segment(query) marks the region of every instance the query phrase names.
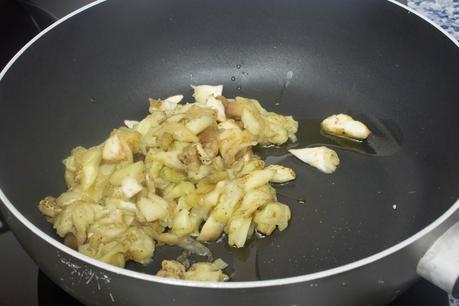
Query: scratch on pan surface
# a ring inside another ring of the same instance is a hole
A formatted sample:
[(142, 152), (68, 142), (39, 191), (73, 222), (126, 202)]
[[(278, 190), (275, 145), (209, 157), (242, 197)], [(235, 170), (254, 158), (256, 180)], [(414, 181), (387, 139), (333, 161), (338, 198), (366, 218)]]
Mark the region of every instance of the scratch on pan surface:
[[(101, 284), (105, 285), (104, 286), (104, 290), (108, 292), (108, 296), (113, 303), (115, 303), (115, 298), (111, 291), (111, 287), (109, 286), (111, 279), (108, 275), (104, 273), (99, 271), (95, 271), (90, 268), (86, 268), (74, 263), (68, 258), (62, 257), (59, 252), (57, 255), (61, 264), (63, 264), (70, 269), (70, 276), (68, 281), (70, 281), (72, 286), (81, 284), (82, 280), (88, 286), (95, 278), (95, 281), (98, 291), (102, 290)], [(74, 277), (78, 277), (76, 284)], [(62, 277), (60, 281), (65, 281)]]
[(79, 272), (78, 270), (82, 267), (78, 265), (74, 263), (73, 263), (68, 259), (64, 258), (60, 258), (60, 262), (68, 267), (72, 270), (71, 273), (72, 274), (78, 273)]
[(59, 261), (66, 266), (71, 269), (70, 275), (75, 275), (79, 277), (78, 283), (84, 280), (86, 284), (90, 284), (95, 277), (97, 283), (98, 289), (101, 289), (100, 285), (99, 280), (105, 284), (109, 284), (111, 280), (109, 276), (102, 272), (98, 271), (94, 271), (90, 268), (83, 268), (79, 265), (74, 263), (69, 259), (59, 256)]
[(90, 277), (86, 282), (86, 284), (89, 284), (94, 277), (95, 273), (92, 273)]

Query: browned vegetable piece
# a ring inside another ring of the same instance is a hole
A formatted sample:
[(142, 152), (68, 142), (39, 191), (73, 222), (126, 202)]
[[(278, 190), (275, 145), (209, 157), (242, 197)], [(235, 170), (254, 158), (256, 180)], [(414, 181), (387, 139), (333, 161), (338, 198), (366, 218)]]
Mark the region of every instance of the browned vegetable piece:
[(62, 211), (62, 209), (57, 203), (55, 198), (51, 196), (48, 196), (39, 202), (39, 206), (38, 207), (41, 213), (48, 217), (52, 219)]
[(78, 250), (78, 243), (77, 239), (73, 233), (69, 233), (65, 236), (64, 240), (64, 244), (69, 247), (75, 250)]
[(199, 168), (201, 164), (197, 150), (195, 146), (191, 145), (188, 145), (179, 156), (179, 160), (185, 165), (188, 171), (198, 171)]
[(157, 99), (149, 98), (149, 102), (150, 106), (149, 108), (149, 112), (152, 113), (157, 110), (160, 109), (161, 105), (162, 105), (161, 101)]
[(225, 113), (228, 118), (230, 118), (238, 120), (242, 117), (242, 113), (245, 107), (244, 103), (243, 103), (239, 101), (229, 101), (224, 97), (221, 96), (216, 98), (223, 102), (223, 104), (225, 108)]
[(202, 144), (206, 144), (217, 140), (218, 136), (218, 130), (216, 122), (214, 122), (214, 124), (209, 127), (205, 130), (199, 134), (199, 140)]
[(174, 141), (174, 138), (172, 134), (168, 132), (164, 132), (159, 138), (161, 150), (162, 149), (166, 151), (169, 150), (170, 147)]
[(207, 153), (209, 156), (213, 158), (213, 157), (217, 156), (217, 155), (219, 151), (218, 142), (219, 141), (215, 140), (206, 144), (205, 143), (204, 149)]
[(159, 276), (163, 277), (179, 279), (183, 279), (184, 278), (185, 268), (181, 263), (175, 260), (163, 260), (161, 266), (161, 270), (158, 271), (156, 275)]

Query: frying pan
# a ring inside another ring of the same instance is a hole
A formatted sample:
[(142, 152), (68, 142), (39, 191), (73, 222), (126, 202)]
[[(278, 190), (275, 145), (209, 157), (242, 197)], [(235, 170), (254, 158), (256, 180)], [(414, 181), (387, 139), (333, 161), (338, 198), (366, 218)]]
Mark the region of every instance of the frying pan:
[[(0, 143), (0, 178), (2, 211), (19, 241), (44, 272), (61, 287), (86, 304), (157, 305), (374, 305), (388, 303), (421, 275), (452, 293), (458, 274), (459, 164), (457, 83), (459, 79), (459, 54), (456, 42), (444, 32), (407, 8), (390, 1), (334, 0), (245, 1), (111, 0), (95, 2), (53, 24), (23, 48), (0, 74)], [(286, 145), (298, 147), (325, 144), (336, 149), (342, 162), (333, 175), (322, 174), (285, 153), (285, 148), (260, 152), (268, 161), (294, 168), (297, 174), (296, 181), (277, 187), (280, 201), (290, 205), (292, 216), (288, 229), (264, 239), (254, 239), (242, 250), (225, 248), (225, 243), (209, 244), (215, 255), (227, 261), (234, 272), (232, 283), (209, 283), (165, 279), (154, 276), (162, 258), (175, 258), (181, 251), (175, 248), (158, 248), (153, 261), (145, 266), (130, 264), (123, 270), (94, 260), (65, 247), (37, 208), (38, 200), (49, 194), (57, 195), (64, 190), (62, 161), (76, 145), (90, 146), (98, 143), (125, 119), (137, 119), (145, 116), (148, 96), (165, 97), (182, 92), (190, 99), (190, 84), (223, 84), (226, 97), (238, 95), (256, 98), (269, 110), (291, 115), (300, 122), (299, 143)], [(352, 146), (316, 133), (320, 119), (338, 112), (348, 113), (366, 122), (375, 133), (364, 146)]]

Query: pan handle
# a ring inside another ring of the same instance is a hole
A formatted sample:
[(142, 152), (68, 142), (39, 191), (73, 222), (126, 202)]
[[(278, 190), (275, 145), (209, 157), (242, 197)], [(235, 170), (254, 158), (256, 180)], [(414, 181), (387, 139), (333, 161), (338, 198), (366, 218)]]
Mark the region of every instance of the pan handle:
[(420, 260), (417, 266), (417, 273), (421, 276), (447, 292), (455, 298), (459, 298), (459, 222), (457, 222), (452, 226), (439, 238), (435, 242)]

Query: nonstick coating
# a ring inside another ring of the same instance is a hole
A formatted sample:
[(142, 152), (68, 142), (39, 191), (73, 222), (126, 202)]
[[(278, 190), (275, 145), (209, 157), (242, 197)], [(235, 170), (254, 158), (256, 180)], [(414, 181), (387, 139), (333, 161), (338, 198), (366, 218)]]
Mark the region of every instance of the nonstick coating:
[[(387, 1), (350, 0), (346, 1), (300, 0), (281, 1), (149, 0), (127, 1), (111, 0), (79, 14), (58, 26), (36, 42), (15, 63), (0, 83), (0, 143), (0, 187), (17, 209), (41, 229), (56, 238), (55, 232), (36, 208), (39, 199), (50, 194), (57, 195), (64, 190), (62, 161), (76, 145), (88, 146), (98, 144), (125, 119), (138, 119), (147, 114), (147, 97), (164, 97), (182, 92), (190, 99), (190, 84), (223, 84), (226, 97), (238, 95), (256, 98), (269, 110), (291, 115), (310, 129), (319, 128), (315, 122), (333, 113), (345, 112), (366, 120), (378, 131), (385, 129), (400, 146), (384, 156), (373, 156), (337, 149), (341, 162), (336, 172), (330, 175), (323, 174), (286, 154), (269, 159), (295, 169), (298, 179), (278, 188), (279, 200), (291, 206), (292, 216), (288, 229), (252, 242), (246, 250), (232, 256), (218, 246), (216, 253), (232, 265), (257, 262), (253, 274), (236, 273), (235, 280), (282, 278), (314, 272), (342, 265), (373, 254), (407, 238), (431, 223), (451, 206), (459, 195), (458, 120), (457, 81), (459, 77), (459, 53), (453, 43), (434, 27)], [(129, 265), (133, 269), (152, 273), (157, 270), (160, 258), (177, 256), (179, 249), (158, 249), (154, 262), (147, 266)], [(300, 139), (302, 145), (319, 144), (306, 139)]]

